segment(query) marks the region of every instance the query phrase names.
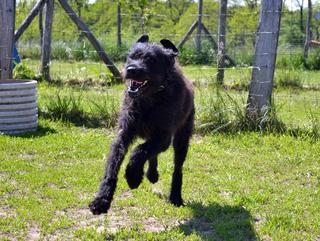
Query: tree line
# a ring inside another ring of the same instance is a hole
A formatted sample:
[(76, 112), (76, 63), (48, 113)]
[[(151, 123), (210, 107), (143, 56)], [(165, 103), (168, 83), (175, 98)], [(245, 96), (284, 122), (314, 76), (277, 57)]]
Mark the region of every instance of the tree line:
[[(117, 13), (118, 3), (121, 7), (122, 33), (122, 38), (124, 43), (133, 41), (139, 35), (143, 33), (148, 33), (154, 40), (166, 37), (178, 42), (197, 17), (198, 6), (196, 1), (190, 0), (169, 0), (165, 1), (155, 0), (139, 0), (135, 1), (125, 0), (118, 1), (108, 0), (96, 0), (93, 4), (86, 0), (68, 0), (74, 9), (99, 39), (107, 42), (116, 43), (117, 34)], [(246, 0), (242, 5), (238, 0), (229, 1), (227, 24), (227, 44), (228, 48), (234, 48), (246, 46), (252, 47), (255, 42), (255, 34), (259, 17), (259, 2), (256, 0)], [(286, 6), (283, 11), (280, 41), (281, 44), (289, 44), (293, 46), (303, 46), (305, 35), (305, 29), (307, 14), (307, 8), (298, 8), (291, 12)], [(74, 26), (57, 3), (55, 6), (53, 29), (53, 40), (69, 41), (80, 40), (83, 38), (82, 33)], [(211, 0), (203, 2), (203, 22), (210, 32), (216, 37), (218, 25), (218, 13), (219, 5), (218, 1)], [(17, 4), (16, 25), (18, 26), (28, 13), (36, 1), (22, 0)], [(39, 24), (35, 20), (20, 40), (26, 42), (37, 41), (39, 38)], [(312, 18), (311, 25), (312, 39), (320, 39), (320, 20)], [(316, 3), (312, 9), (315, 14), (318, 11), (319, 7)]]

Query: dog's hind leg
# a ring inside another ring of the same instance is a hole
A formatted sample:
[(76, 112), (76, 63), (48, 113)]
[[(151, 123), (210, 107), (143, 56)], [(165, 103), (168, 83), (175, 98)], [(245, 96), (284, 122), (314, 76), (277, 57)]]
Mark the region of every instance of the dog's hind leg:
[(147, 160), (155, 156), (159, 153), (165, 151), (169, 146), (171, 141), (171, 137), (169, 134), (165, 135), (162, 134), (161, 136), (157, 136), (150, 139), (135, 148), (132, 154), (129, 162), (127, 166), (125, 175), (128, 184), (131, 189), (134, 189), (138, 187), (142, 181), (144, 172), (143, 171), (144, 165)]
[(149, 164), (148, 170), (146, 175), (148, 179), (151, 183), (156, 183), (158, 181), (159, 177), (158, 171), (157, 169), (158, 163), (157, 156), (153, 156), (155, 157), (152, 157), (148, 160)]
[(187, 153), (189, 145), (189, 141), (192, 134), (193, 129), (194, 113), (192, 112), (187, 121), (185, 125), (177, 131), (175, 135), (173, 140), (174, 154), (174, 170), (172, 178), (172, 182), (170, 196), (169, 198), (170, 202), (176, 206), (180, 206), (184, 204), (181, 196), (182, 180), (182, 172), (183, 164), (185, 160)]

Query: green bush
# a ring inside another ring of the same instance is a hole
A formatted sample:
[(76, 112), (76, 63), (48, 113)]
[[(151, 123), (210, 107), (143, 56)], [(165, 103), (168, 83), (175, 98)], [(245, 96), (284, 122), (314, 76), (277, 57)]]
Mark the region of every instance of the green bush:
[(301, 52), (297, 52), (287, 55), (289, 54), (278, 54), (277, 59), (276, 66), (279, 68), (284, 68), (297, 69), (301, 69), (305, 68), (305, 63), (303, 55), (301, 49)]
[(301, 88), (303, 87), (303, 82), (301, 78), (301, 74), (300, 76), (299, 73), (294, 71), (295, 70), (285, 70), (276, 74), (275, 81), (275, 85), (278, 86), (282, 87)]
[(89, 127), (100, 127), (111, 128), (115, 126), (117, 121), (119, 105), (118, 100), (115, 100), (115, 98), (108, 95), (95, 100), (87, 100), (85, 103), (83, 100), (82, 95), (78, 95), (70, 93), (65, 93), (57, 92), (55, 95), (47, 96), (46, 101), (39, 106), (39, 115), (44, 118), (56, 120), (61, 120), (65, 122), (70, 122), (81, 126), (83, 125)]
[(21, 58), (23, 59), (27, 58), (34, 59), (40, 59), (41, 55), (41, 50), (40, 43), (38, 42), (33, 42), (29, 43), (19, 43), (17, 47)]
[(26, 65), (23, 63), (18, 63), (13, 70), (13, 75), (14, 79), (22, 79), (39, 80), (40, 78), (40, 76), (39, 76), (31, 69)]
[(183, 46), (185, 47), (181, 49), (178, 57), (179, 61), (182, 65), (193, 64), (197, 64), (208, 65), (212, 64), (216, 62), (216, 51), (214, 50), (212, 44), (207, 41), (202, 41), (201, 49), (200, 53), (197, 53), (197, 52), (194, 45), (189, 45)]
[(238, 50), (233, 54), (232, 52), (231, 55), (236, 62), (237, 66), (252, 66), (253, 64), (254, 57), (254, 53), (253, 49), (245, 48), (241, 48), (243, 49)]
[(306, 68), (309, 70), (320, 70), (320, 49), (315, 49), (317, 50), (310, 51), (309, 56), (306, 62)]

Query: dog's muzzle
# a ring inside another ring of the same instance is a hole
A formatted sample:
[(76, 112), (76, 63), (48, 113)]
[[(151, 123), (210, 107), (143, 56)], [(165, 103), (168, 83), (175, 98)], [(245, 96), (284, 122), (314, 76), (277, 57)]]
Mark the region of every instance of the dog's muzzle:
[(130, 97), (135, 97), (140, 95), (140, 93), (143, 89), (148, 83), (148, 80), (140, 80), (128, 79), (128, 88), (127, 90)]

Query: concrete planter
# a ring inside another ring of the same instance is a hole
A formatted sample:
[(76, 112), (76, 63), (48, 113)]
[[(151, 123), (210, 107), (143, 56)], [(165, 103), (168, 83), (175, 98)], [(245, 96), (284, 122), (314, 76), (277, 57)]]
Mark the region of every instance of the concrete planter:
[(0, 133), (11, 134), (18, 134), (37, 130), (38, 122), (37, 99), (37, 82), (33, 80), (9, 80), (7, 81), (0, 81)]

